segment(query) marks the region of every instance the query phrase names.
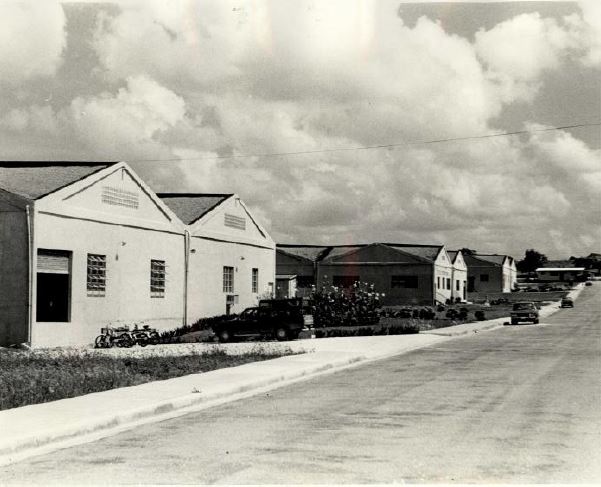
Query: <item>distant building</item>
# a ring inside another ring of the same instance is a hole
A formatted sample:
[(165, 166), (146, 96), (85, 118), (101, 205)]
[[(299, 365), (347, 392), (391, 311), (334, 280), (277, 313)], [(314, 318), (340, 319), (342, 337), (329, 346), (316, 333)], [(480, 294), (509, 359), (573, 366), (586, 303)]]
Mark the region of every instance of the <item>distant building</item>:
[(548, 282), (571, 282), (585, 279), (585, 267), (546, 267), (537, 268), (536, 271), (538, 280)]
[[(318, 264), (333, 248), (342, 248), (349, 249), (357, 247), (346, 247), (305, 245), (277, 244), (276, 249), (276, 274), (280, 276), (295, 275), (295, 295), (298, 297), (306, 297), (310, 295), (313, 286), (317, 285), (317, 268)], [(289, 297), (296, 297), (288, 292)]]
[(297, 275), (297, 296), (305, 296), (309, 294), (312, 286), (329, 285), (348, 288), (358, 281), (374, 284), (376, 292), (384, 293), (382, 300), (383, 305), (410, 304), (431, 305), (438, 302), (446, 302), (452, 298), (454, 292), (453, 265), (443, 245), (413, 245), (393, 243), (375, 243), (369, 244), (338, 246), (278, 245), (276, 255), (277, 274)]
[(452, 291), (451, 298), (454, 302), (467, 300), (467, 283), (468, 277), (467, 266), (463, 257), (463, 253), (460, 251), (447, 251), (448, 254), (451, 260), (453, 268), (452, 275)]
[(463, 256), (467, 266), (468, 284), (468, 293), (476, 293), (511, 292), (517, 282), (517, 272), (515, 261), (511, 256), (494, 254), (464, 254)]
[(297, 275), (286, 275), (276, 274), (276, 286), (275, 297), (278, 299), (292, 298), (297, 296)]

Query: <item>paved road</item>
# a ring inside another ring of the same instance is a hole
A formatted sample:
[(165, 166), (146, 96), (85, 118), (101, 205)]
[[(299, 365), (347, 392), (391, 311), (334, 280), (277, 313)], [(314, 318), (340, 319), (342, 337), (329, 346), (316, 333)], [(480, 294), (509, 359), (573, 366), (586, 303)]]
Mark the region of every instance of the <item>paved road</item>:
[(436, 346), (284, 388), (272, 392), (151, 426), (0, 469), (0, 483), (16, 482), (39, 483), (280, 483), (470, 482), (595, 482), (601, 479), (601, 282), (583, 292), (575, 309), (562, 310), (539, 325), (512, 326), (446, 342)]

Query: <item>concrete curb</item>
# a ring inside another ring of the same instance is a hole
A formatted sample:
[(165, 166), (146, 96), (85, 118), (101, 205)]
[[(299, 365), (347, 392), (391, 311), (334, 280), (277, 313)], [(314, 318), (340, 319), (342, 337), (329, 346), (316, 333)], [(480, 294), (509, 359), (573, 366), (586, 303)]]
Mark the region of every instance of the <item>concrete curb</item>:
[[(34, 456), (92, 441), (130, 429), (143, 424), (161, 421), (229, 402), (311, 378), (399, 355), (430, 346), (452, 338), (502, 327), (509, 318), (498, 318), (491, 320), (465, 324), (419, 333), (424, 339), (412, 340), (416, 343), (371, 354), (336, 351), (314, 352), (247, 364), (240, 366), (129, 387), (100, 392), (63, 400), (0, 411), (0, 466), (10, 464)], [(158, 386), (167, 388), (169, 399), (153, 400), (153, 390)], [(549, 316), (559, 309), (558, 303), (541, 308), (541, 316)], [(578, 296), (582, 288), (572, 291), (574, 298)], [(122, 410), (123, 404), (127, 404), (130, 409)], [(73, 417), (83, 418), (73, 422)]]

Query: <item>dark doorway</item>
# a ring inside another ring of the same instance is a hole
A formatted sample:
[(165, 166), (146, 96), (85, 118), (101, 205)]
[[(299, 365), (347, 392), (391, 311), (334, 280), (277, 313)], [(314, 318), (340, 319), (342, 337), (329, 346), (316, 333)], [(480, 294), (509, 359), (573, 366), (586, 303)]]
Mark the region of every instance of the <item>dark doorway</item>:
[(67, 274), (37, 273), (37, 321), (42, 322), (69, 322), (69, 294), (70, 276)]
[(475, 276), (469, 276), (468, 279), (468, 292), (474, 292), (475, 290)]

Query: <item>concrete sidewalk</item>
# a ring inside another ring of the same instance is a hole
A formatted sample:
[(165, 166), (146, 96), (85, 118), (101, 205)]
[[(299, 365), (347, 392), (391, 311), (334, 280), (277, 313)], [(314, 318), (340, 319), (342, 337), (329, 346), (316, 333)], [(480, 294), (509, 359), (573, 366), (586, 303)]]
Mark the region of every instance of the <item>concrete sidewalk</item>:
[[(116, 389), (63, 400), (0, 411), (0, 465), (13, 463), (29, 457), (42, 454), (109, 436), (145, 423), (161, 421), (253, 395), (323, 374), (408, 352), (460, 336), (503, 326), (507, 317), (494, 320), (472, 323), (410, 335), (351, 337), (311, 340), (299, 340), (287, 343), (293, 351), (309, 352), (259, 362), (130, 387)], [(541, 310), (541, 317), (549, 315), (558, 309), (558, 305), (550, 305)]]

